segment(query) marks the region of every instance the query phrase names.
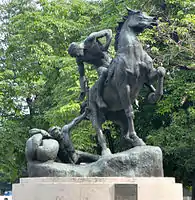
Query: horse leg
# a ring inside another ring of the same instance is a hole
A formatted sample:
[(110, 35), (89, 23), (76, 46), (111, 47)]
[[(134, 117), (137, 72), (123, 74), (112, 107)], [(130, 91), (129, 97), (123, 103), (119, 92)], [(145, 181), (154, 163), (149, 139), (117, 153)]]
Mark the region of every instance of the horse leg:
[(164, 77), (166, 72), (164, 67), (158, 67), (157, 70), (155, 68), (149, 75), (149, 80), (152, 81), (157, 78), (158, 80), (158, 84), (156, 89), (157, 90), (149, 94), (148, 99), (149, 102), (153, 104), (157, 102), (159, 99), (160, 101), (160, 99), (163, 94), (163, 89)]
[(91, 118), (92, 124), (96, 131), (98, 142), (100, 146), (102, 149), (102, 153), (100, 154), (105, 155), (111, 154), (111, 152), (109, 148), (107, 148), (106, 140), (104, 134), (103, 135), (102, 124), (101, 122), (102, 120), (101, 118), (99, 114), (98, 116), (98, 111), (97, 106), (93, 103), (90, 104), (91, 112)]
[(128, 132), (124, 136), (125, 140), (129, 142), (133, 147), (138, 146), (140, 146), (145, 145), (145, 144), (142, 139), (139, 138), (136, 133), (134, 127), (134, 120), (133, 122), (134, 115), (133, 108), (130, 96), (130, 86), (128, 85), (125, 86), (127, 87), (120, 87), (119, 93), (121, 102), (125, 111), (125, 114), (127, 118), (128, 124)]
[(107, 148), (106, 140), (104, 135), (103, 132), (102, 127), (103, 126), (100, 125), (96, 126), (96, 132), (98, 139), (98, 141), (102, 149), (101, 156), (102, 154), (102, 156), (111, 154), (111, 152), (109, 148)]

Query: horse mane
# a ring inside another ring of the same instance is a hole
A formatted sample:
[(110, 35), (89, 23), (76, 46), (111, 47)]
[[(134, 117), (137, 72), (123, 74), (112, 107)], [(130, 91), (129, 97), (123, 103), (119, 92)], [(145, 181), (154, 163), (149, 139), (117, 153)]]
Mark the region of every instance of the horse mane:
[(126, 15), (123, 17), (123, 21), (119, 22), (118, 21), (118, 25), (115, 30), (116, 30), (116, 32), (114, 46), (115, 51), (119, 50), (118, 49), (118, 46), (119, 36), (123, 25), (128, 18), (130, 16), (136, 13), (136, 11), (132, 10), (128, 10), (128, 15)]

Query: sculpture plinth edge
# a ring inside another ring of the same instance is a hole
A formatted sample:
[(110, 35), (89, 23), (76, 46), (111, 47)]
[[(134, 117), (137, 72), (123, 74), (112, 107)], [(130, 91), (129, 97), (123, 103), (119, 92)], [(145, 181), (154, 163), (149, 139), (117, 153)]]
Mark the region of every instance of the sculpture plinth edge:
[(30, 177), (118, 177), (122, 176), (129, 177), (164, 177), (163, 171), (162, 152), (159, 147), (151, 146), (138, 146), (140, 147), (135, 147), (129, 150), (107, 156), (102, 157), (97, 161), (89, 164), (79, 165), (75, 165), (69, 164), (59, 163), (52, 161), (43, 162), (33, 161), (28, 162), (28, 172)]

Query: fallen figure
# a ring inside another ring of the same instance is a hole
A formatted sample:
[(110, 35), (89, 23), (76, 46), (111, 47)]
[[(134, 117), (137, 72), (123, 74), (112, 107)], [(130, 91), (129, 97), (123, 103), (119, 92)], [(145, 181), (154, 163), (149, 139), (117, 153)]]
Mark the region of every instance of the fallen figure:
[(65, 125), (61, 128), (57, 126), (52, 127), (47, 131), (40, 129), (34, 128), (29, 131), (31, 137), (27, 140), (25, 153), (26, 155), (27, 161), (31, 161), (35, 160), (44, 162), (49, 160), (53, 160), (57, 162), (76, 164), (85, 163), (89, 163), (97, 161), (100, 157), (99, 155), (96, 155), (81, 151), (75, 149), (71, 140), (71, 130), (85, 118), (88, 113), (88, 108), (86, 108), (85, 112), (71, 121), (70, 123)]

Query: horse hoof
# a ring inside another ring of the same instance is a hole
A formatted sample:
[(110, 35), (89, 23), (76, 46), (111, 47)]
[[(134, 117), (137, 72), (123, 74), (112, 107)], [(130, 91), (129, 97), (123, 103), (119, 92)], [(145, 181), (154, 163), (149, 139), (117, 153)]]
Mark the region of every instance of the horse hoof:
[(146, 146), (146, 143), (141, 139), (139, 139), (139, 145), (137, 146)]
[(133, 136), (132, 138), (131, 136), (132, 142), (132, 144), (134, 147), (139, 146), (146, 146), (145, 142), (140, 138), (137, 136)]
[(102, 150), (102, 156), (107, 156), (112, 154), (109, 148), (108, 148), (104, 150)]
[(146, 146), (145, 142), (141, 139), (138, 139), (134, 141), (134, 147), (137, 146)]
[(158, 67), (158, 70), (157, 68), (159, 76), (164, 77), (166, 73), (166, 71), (164, 67)]
[(126, 141), (131, 143), (132, 141), (132, 139), (128, 136), (125, 135), (124, 138)]

